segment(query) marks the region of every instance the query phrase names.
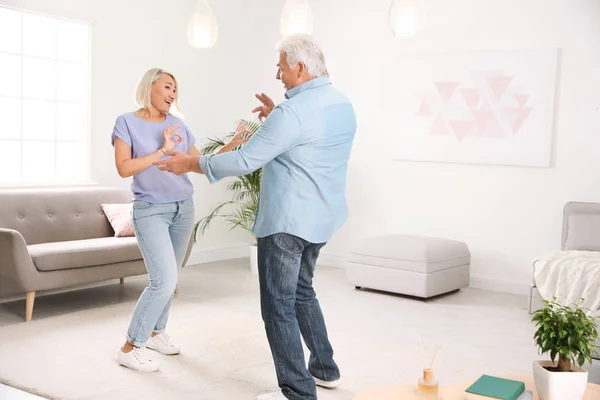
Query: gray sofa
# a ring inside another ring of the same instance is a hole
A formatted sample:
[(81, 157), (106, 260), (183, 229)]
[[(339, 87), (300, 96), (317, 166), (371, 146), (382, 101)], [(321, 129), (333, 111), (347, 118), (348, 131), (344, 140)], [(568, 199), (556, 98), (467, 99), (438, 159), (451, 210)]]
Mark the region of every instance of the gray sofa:
[[(130, 190), (102, 187), (86, 187), (82, 188), (22, 189), (0, 190), (0, 297), (26, 293), (26, 321), (31, 320), (36, 292), (40, 291), (73, 287), (112, 279), (121, 278), (121, 285), (124, 277), (146, 274), (146, 269), (135, 237), (114, 237), (114, 232), (101, 207), (102, 203), (130, 203), (132, 198)], [(185, 260), (189, 257), (193, 244), (191, 240)]]
[[(567, 240), (570, 233), (581, 237), (585, 235), (589, 236), (588, 232), (574, 232), (574, 227), (569, 225), (569, 217), (572, 215), (586, 215), (595, 214), (600, 215), (600, 203), (580, 202), (567, 202), (563, 209), (562, 227), (561, 250), (566, 250)], [(535, 278), (533, 280), (530, 291), (529, 300), (529, 313), (531, 314), (536, 310), (544, 306), (543, 300), (552, 300), (550, 299), (543, 299), (536, 286)], [(593, 358), (600, 359), (600, 339), (596, 345), (596, 354)], [(591, 239), (594, 240), (593, 236)]]

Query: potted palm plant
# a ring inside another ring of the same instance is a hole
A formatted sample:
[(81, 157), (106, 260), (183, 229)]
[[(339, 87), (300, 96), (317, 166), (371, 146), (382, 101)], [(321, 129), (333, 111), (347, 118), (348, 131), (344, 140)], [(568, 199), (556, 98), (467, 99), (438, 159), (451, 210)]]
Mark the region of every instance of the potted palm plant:
[(533, 365), (534, 379), (535, 386), (540, 400), (581, 400), (586, 390), (588, 374), (582, 367), (585, 362), (592, 362), (592, 357), (595, 353), (595, 344), (598, 337), (598, 327), (596, 317), (583, 307), (583, 299), (575, 305), (561, 305), (554, 297), (551, 301), (545, 300), (545, 306), (537, 310), (532, 318), (537, 328), (534, 334), (534, 340), (541, 354), (549, 353), (551, 361), (535, 361)]
[[(258, 209), (262, 168), (249, 174), (235, 177), (227, 186), (227, 191), (232, 194), (231, 200), (224, 201), (216, 204), (209, 213), (195, 224), (193, 232), (194, 243), (196, 243), (199, 231), (203, 235), (210, 225), (215, 219), (219, 218), (223, 219), (231, 225), (230, 229), (239, 228), (245, 230), (251, 234), (255, 241), (249, 245), (249, 249), (251, 265), (251, 270), (257, 274), (257, 253), (256, 238), (252, 231)], [(235, 134), (235, 132), (231, 132), (222, 139), (218, 138), (209, 138), (207, 144), (200, 150), (202, 154), (211, 154), (226, 144)], [(247, 123), (246, 128), (249, 132), (255, 133), (260, 128), (261, 124), (257, 122), (242, 120), (242, 123)], [(240, 146), (237, 146), (233, 151), (239, 150)]]

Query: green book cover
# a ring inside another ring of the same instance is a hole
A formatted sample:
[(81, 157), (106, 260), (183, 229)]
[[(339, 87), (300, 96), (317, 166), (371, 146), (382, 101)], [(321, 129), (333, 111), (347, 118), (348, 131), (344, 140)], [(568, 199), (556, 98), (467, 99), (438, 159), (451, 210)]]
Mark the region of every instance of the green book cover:
[(522, 382), (495, 377), (487, 375), (483, 375), (467, 389), (466, 392), (504, 400), (516, 400), (525, 389), (524, 383)]

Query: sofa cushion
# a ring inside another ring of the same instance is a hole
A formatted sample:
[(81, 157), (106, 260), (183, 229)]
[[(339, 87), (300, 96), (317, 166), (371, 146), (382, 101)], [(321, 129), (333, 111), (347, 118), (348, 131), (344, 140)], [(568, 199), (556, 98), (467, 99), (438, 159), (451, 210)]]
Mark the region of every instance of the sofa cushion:
[(135, 236), (131, 215), (132, 207), (132, 203), (128, 203), (124, 204), (100, 204), (115, 233), (114, 237), (130, 237)]
[(567, 237), (564, 250), (595, 251), (600, 251), (600, 215), (594, 214), (574, 214), (568, 216), (568, 226)]
[(135, 237), (105, 237), (99, 238), (82, 240), (46, 243), (27, 246), (30, 254), (37, 269), (41, 271), (49, 271), (96, 266), (107, 264), (138, 260), (143, 259)]

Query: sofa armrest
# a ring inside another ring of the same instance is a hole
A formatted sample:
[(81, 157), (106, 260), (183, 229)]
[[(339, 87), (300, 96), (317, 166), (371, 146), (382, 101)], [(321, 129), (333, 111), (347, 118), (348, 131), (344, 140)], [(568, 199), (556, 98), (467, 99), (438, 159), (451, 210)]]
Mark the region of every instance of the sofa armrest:
[(0, 228), (0, 295), (24, 292), (36, 289), (29, 287), (34, 282), (37, 271), (28, 250), (23, 236), (16, 230)]

